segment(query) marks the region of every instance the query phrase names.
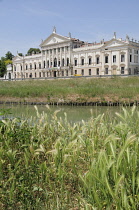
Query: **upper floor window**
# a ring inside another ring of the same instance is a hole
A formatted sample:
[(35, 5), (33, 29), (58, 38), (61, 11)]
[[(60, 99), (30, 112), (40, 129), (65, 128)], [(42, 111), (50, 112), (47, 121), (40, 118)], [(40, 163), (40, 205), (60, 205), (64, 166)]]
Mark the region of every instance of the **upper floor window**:
[(34, 64), (34, 69), (36, 69), (36, 64)]
[(134, 50), (134, 54), (138, 54), (138, 50)]
[(91, 65), (92, 61), (91, 57), (90, 59), (89, 57), (89, 65)]
[(130, 62), (132, 62), (132, 55), (130, 55)]
[(77, 66), (77, 59), (74, 60), (74, 65)]
[(62, 52), (64, 52), (64, 47), (62, 47)]
[(62, 66), (64, 66), (64, 57), (62, 60)]
[(50, 49), (50, 54), (52, 54), (52, 49)]
[(39, 63), (39, 69), (41, 69), (41, 63)]
[(113, 63), (116, 63), (116, 55), (113, 55)]
[(54, 53), (56, 53), (56, 48), (54, 48)]
[(60, 59), (58, 62), (58, 66), (60, 67)]
[(28, 67), (26, 63), (26, 67), (25, 67), (27, 71)]
[(69, 66), (69, 58), (67, 58), (67, 66)]
[(125, 62), (125, 55), (123, 53), (121, 56), (121, 62)]
[(96, 63), (99, 64), (99, 57), (96, 57)]
[(14, 66), (14, 71), (16, 71), (16, 66)]
[(66, 48), (67, 52), (69, 49), (68, 45)]
[(60, 48), (58, 48), (58, 52), (60, 52)]
[(45, 60), (44, 62), (44, 69), (45, 67)]
[(47, 62), (47, 66), (49, 69), (49, 59)]
[(105, 56), (105, 63), (108, 63), (108, 56)]
[(81, 61), (81, 65), (84, 65), (84, 58), (82, 58)]
[(22, 70), (22, 64), (21, 66), (21, 72)]
[(30, 64), (30, 70), (32, 70), (32, 64)]
[(47, 50), (47, 54), (49, 54), (49, 50)]

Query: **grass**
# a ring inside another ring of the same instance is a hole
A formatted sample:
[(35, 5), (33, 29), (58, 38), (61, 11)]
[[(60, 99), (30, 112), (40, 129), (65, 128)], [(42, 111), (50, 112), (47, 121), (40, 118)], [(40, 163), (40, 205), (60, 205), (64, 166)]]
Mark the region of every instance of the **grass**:
[(73, 101), (73, 102), (77, 101), (81, 98), (81, 102), (98, 101), (109, 101), (116, 102), (114, 101), (125, 102), (132, 102), (139, 101), (139, 77), (134, 77), (122, 78), (117, 77), (113, 78), (101, 78), (97, 79), (92, 78), (92, 79), (79, 78), (75, 79), (55, 80), (47, 80), (39, 81), (41, 80), (19, 81), (0, 81), (0, 100), (8, 100), (15, 99), (19, 101), (26, 101), (33, 100), (31, 101), (39, 100), (43, 102), (51, 102), (55, 101), (56, 102), (62, 99), (66, 102)]
[(95, 209), (125, 209), (134, 210), (139, 209), (139, 131), (138, 127), (139, 123), (139, 113), (134, 106), (129, 112), (124, 108), (122, 114), (117, 113), (115, 117), (112, 121), (103, 115), (94, 118), (92, 117), (88, 122), (76, 123), (73, 125), (68, 122), (66, 115), (64, 120), (57, 118), (57, 112), (54, 113), (51, 122), (48, 119), (47, 114), (39, 114), (36, 106), (36, 110), (38, 118), (37, 122), (28, 124), (26, 120), (15, 119), (11, 120), (0, 120), (0, 209), (4, 210), (11, 209), (63, 209)]

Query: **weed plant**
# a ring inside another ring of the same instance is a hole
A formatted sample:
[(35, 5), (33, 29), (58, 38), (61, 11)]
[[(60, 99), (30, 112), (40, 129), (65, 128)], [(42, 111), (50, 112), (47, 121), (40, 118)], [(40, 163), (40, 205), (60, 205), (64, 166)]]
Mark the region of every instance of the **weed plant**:
[(38, 120), (36, 124), (29, 123), (25, 120), (14, 119), (12, 120), (1, 120), (0, 127), (0, 209), (4, 210), (13, 209), (60, 209), (84, 209), (88, 210), (92, 209), (97, 210), (104, 209), (111, 210), (115, 209), (120, 210), (135, 210), (139, 209), (139, 128), (139, 113), (134, 106), (129, 112), (124, 108), (122, 114), (117, 113), (115, 119), (112, 121), (104, 116), (104, 114), (94, 118), (92, 117), (88, 122), (76, 123), (73, 125), (69, 124), (65, 113), (65, 119), (57, 118), (57, 112), (54, 113), (50, 123), (45, 113), (39, 114), (37, 108), (36, 109)]

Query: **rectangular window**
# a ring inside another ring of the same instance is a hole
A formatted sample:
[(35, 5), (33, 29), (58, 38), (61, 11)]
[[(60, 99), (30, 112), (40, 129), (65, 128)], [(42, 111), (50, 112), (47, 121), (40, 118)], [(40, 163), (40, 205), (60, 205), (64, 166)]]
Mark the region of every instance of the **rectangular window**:
[(26, 69), (27, 71), (28, 67), (26, 64)]
[(47, 50), (47, 54), (49, 54), (49, 50)]
[(32, 64), (30, 64), (30, 70), (32, 70)]
[(66, 72), (66, 76), (68, 76), (68, 69)]
[(35, 74), (35, 79), (36, 77), (36, 72)]
[(97, 68), (96, 71), (96, 75), (99, 75), (99, 68)]
[(64, 71), (62, 71), (62, 76), (64, 76)]
[(129, 75), (131, 75), (131, 68), (129, 68)]
[(64, 52), (64, 47), (62, 47), (62, 52)]
[(125, 55), (123, 53), (121, 56), (121, 62), (125, 62)]
[(116, 63), (116, 55), (113, 55), (113, 63)]
[(50, 54), (52, 54), (52, 49), (50, 49)]
[(92, 61), (91, 57), (90, 59), (89, 57), (89, 65), (91, 65)]
[(45, 77), (45, 72), (43, 72), (43, 77)]
[(105, 56), (105, 63), (108, 63), (108, 56)]
[(41, 72), (39, 72), (39, 77), (41, 77)]
[(60, 61), (58, 61), (58, 65), (60, 68)]
[(54, 54), (56, 54), (56, 48), (54, 48)]
[(96, 57), (96, 63), (99, 64), (99, 57)]
[(39, 69), (41, 69), (41, 63), (39, 63)]
[(121, 67), (121, 74), (124, 74), (124, 67)]
[(36, 69), (36, 64), (34, 64), (34, 69)]
[(84, 59), (81, 59), (81, 65), (84, 65)]
[(136, 55), (134, 55), (134, 63), (138, 63), (138, 56)]
[(75, 74), (77, 74), (77, 70), (75, 70)]
[(89, 69), (89, 75), (91, 75), (91, 69)]
[(132, 62), (132, 55), (130, 55), (130, 62)]
[(60, 52), (60, 48), (58, 48), (58, 52)]
[(77, 59), (75, 59), (74, 62), (75, 66), (77, 66)]
[(84, 76), (84, 69), (82, 69), (81, 72), (82, 76)]
[(28, 78), (28, 73), (26, 73), (26, 78)]
[(22, 64), (21, 66), (21, 72), (22, 70)]
[(108, 74), (108, 68), (105, 68), (105, 74)]

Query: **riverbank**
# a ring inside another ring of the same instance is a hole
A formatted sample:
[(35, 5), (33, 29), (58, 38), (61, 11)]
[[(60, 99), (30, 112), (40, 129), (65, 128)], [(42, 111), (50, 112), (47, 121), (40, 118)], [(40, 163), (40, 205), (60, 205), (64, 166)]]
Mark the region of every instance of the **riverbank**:
[(39, 104), (60, 105), (73, 105), (79, 106), (77, 105), (85, 106), (89, 105), (91, 106), (96, 105), (109, 106), (107, 105), (114, 106), (122, 105), (122, 104), (131, 106), (134, 104), (138, 105), (139, 99), (139, 77), (131, 77), (123, 78), (115, 77), (113, 78), (91, 78), (87, 79), (85, 78), (81, 78), (65, 80), (45, 80), (15, 81), (0, 81), (0, 103), (11, 103), (39, 105)]

